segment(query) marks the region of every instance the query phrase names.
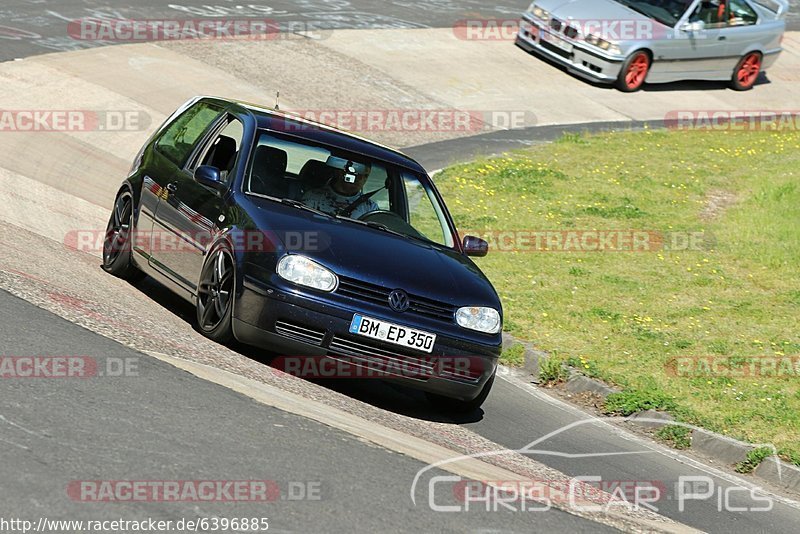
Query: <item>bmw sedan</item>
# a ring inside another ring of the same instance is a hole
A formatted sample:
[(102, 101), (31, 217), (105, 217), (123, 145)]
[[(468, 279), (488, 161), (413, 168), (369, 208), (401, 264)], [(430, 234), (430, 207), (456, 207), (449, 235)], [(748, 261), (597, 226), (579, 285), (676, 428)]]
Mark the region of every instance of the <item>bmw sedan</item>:
[(575, 74), (596, 82), (614, 84), (623, 92), (638, 91), (646, 83), (660, 83), (691, 79), (728, 81), (734, 90), (749, 90), (754, 86), (760, 74), (773, 65), (781, 52), (788, 4), (786, 0), (535, 0), (524, 15), (516, 42), (521, 48), (541, 55), (565, 67)]
[(224, 344), (234, 339), (291, 357), (332, 361), (425, 391), (433, 405), (444, 410), (473, 411), (484, 402), (492, 386), (502, 343), (502, 307), (495, 289), (469, 256), (485, 256), (489, 244), (472, 236), (460, 239), (444, 202), (422, 166), (401, 153), (338, 130), (269, 109), (233, 101), (205, 97), (192, 100), (175, 112), (141, 149), (117, 195), (104, 242), (103, 267), (109, 273), (126, 279), (148, 274), (196, 307), (198, 328), (205, 336)]

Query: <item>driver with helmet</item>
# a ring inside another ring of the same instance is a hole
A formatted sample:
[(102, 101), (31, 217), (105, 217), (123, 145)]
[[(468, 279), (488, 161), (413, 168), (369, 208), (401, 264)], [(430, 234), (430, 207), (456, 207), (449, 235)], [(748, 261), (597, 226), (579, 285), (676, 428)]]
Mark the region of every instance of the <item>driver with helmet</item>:
[[(359, 202), (363, 194), (362, 190), (371, 172), (371, 163), (366, 163), (364, 173), (358, 173), (353, 165), (349, 164), (343, 169), (335, 169), (333, 178), (323, 187), (309, 191), (302, 197), (302, 202), (309, 207), (328, 213), (336, 215), (343, 215), (354, 219), (358, 219), (368, 213), (379, 210), (378, 206), (371, 198), (366, 198)], [(343, 213), (348, 207), (355, 205), (350, 214)]]

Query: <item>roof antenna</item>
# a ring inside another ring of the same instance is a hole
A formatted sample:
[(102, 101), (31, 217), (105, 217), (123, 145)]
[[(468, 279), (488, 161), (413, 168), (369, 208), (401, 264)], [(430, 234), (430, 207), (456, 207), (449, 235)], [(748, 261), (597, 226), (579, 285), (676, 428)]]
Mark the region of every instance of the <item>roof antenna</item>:
[(279, 103), (280, 95), (280, 91), (278, 91), (276, 97), (276, 101), (275, 108), (273, 108), (277, 111), (280, 111)]

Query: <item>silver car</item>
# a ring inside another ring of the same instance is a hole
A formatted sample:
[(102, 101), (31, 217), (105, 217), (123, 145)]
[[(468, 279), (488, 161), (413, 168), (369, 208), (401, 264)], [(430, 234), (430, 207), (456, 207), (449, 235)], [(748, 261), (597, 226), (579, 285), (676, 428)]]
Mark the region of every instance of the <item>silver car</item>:
[(627, 92), (638, 91), (644, 83), (661, 83), (687, 79), (726, 80), (737, 90), (749, 90), (756, 82), (760, 73), (773, 65), (781, 51), (788, 0), (535, 0), (523, 17), (516, 43), (528, 52), (535, 52), (567, 67), (571, 72), (594, 81), (615, 84), (618, 89)]

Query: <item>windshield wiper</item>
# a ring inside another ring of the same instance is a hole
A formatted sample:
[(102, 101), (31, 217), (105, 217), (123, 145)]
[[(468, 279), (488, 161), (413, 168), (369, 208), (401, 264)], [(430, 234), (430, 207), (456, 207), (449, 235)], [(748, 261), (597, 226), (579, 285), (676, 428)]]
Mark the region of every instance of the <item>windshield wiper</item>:
[(282, 204), (290, 206), (310, 212), (315, 214), (322, 215), (328, 218), (333, 218), (334, 216), (330, 214), (314, 208), (312, 208), (303, 203), (303, 202), (287, 198), (281, 198), (280, 201)]
[(413, 239), (413, 237), (407, 234), (402, 233), (391, 229), (383, 224), (372, 221), (365, 221), (356, 219), (341, 217), (336, 217), (349, 221), (354, 222), (361, 225), (380, 230), (398, 236), (408, 239)]

